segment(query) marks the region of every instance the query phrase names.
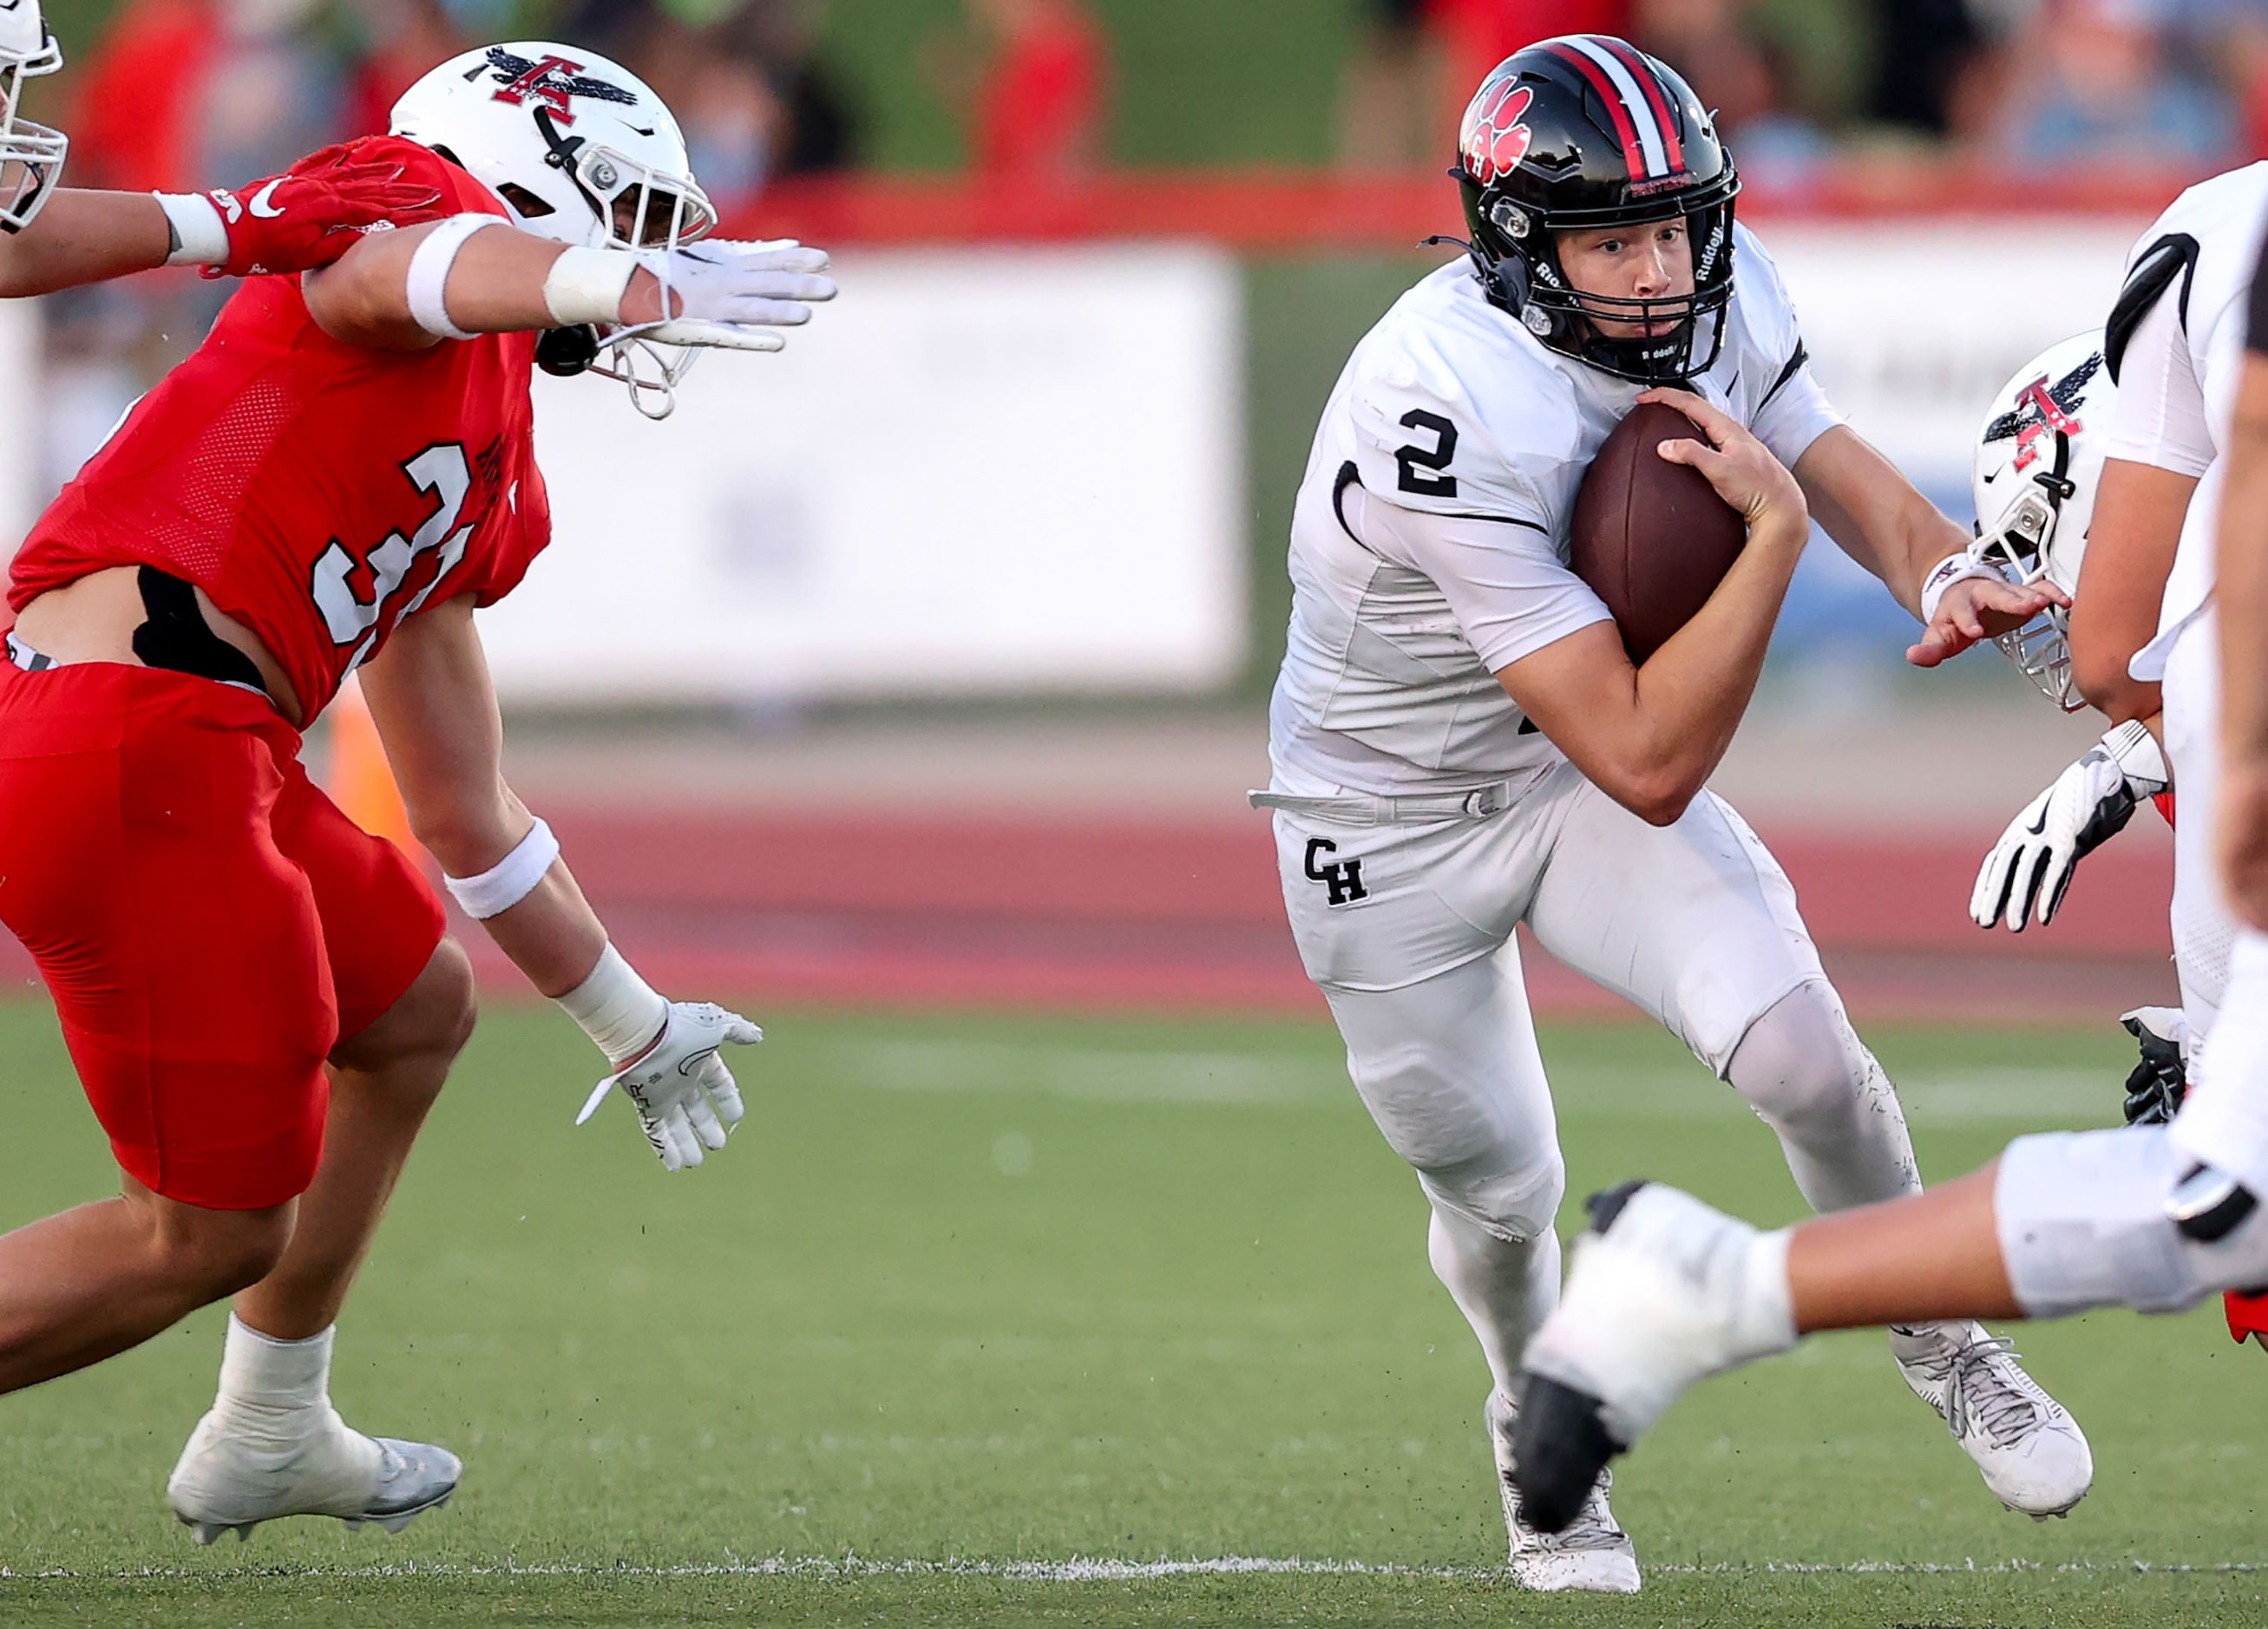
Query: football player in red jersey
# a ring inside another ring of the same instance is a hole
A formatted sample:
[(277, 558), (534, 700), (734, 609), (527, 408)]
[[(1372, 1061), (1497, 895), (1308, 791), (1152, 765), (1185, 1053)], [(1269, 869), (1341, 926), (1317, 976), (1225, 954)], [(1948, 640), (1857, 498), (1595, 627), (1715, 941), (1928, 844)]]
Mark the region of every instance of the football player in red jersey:
[(333, 1323), (419, 1126), (474, 1019), (471, 973), (430, 887), (394, 847), (352, 826), (298, 767), (299, 732), (357, 669), (421, 838), (462, 906), (600, 1047), (668, 1169), (698, 1163), (742, 1114), (719, 1045), (761, 1038), (738, 1014), (664, 999), (613, 950), (551, 838), (501, 778), (499, 722), (472, 613), (512, 590), (549, 536), (545, 485), (533, 458), (529, 382), (542, 329), (566, 334), (576, 363), (641, 341), (766, 349), (833, 292), (824, 254), (796, 246), (698, 242), (713, 222), (668, 109), (619, 67), (561, 47), (526, 44), (471, 52), (433, 70), (396, 105), (393, 136), (350, 143), (340, 163), (385, 166), (441, 196), (444, 220), (365, 237), (321, 273), (248, 283), (196, 351), (144, 399), (32, 530), (12, 566), (8, 661), (0, 664), (0, 916), (40, 962), (77, 1067), (122, 1170), (124, 1193), (0, 1236), (0, 1391), (32, 1384), (129, 1347), (219, 1295), (235, 1295), (217, 1398), (176, 1465), (168, 1496), (201, 1541), (276, 1516), (313, 1513), (397, 1528), (453, 1492), (461, 1467), (446, 1449), (369, 1437), (343, 1425), (327, 1395)]
[(333, 262), (364, 229), (430, 220), (438, 199), (432, 188), (403, 180), (393, 165), (349, 160), (335, 148), (287, 176), (267, 178), (239, 189), (178, 194), (61, 190), (56, 186), (69, 147), (67, 136), (18, 114), (25, 82), (61, 68), (63, 57), (34, 4), (0, 11), (0, 297), (28, 297), (169, 265), (200, 265), (211, 275), (298, 272)]

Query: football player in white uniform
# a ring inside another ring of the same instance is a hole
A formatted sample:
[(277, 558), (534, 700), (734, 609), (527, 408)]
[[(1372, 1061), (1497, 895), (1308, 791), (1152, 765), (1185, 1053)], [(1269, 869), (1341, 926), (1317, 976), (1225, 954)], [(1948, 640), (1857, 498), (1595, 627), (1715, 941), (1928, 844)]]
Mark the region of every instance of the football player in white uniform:
[[(2064, 341), (2019, 369), (1994, 398), (1976, 455), (1977, 556), (2022, 584), (2044, 578), (2066, 595), (2077, 593), (2098, 494), (2110, 503), (2094, 598), (2064, 605), (2053, 605), (2018, 631), (2000, 635), (2000, 649), (2067, 713), (2089, 705), (2073, 675), (2073, 639), (2087, 652), (2088, 675), (2111, 674), (2102, 711), (2120, 721), (2012, 820), (1982, 864), (1968, 910), (1979, 928), (2051, 923), (2082, 858), (2124, 829), (2142, 798), (2152, 798), (2174, 824), (2173, 773), (2156, 737), (2164, 726), (2158, 686), (2132, 679), (2126, 664), (2151, 637), (2193, 482), (2188, 466), (2201, 454), (2212, 464), (2212, 443), (2168, 451), (2157, 437), (2169, 387), (2191, 400), (2180, 422), (2197, 425), (2203, 394), (2187, 369), (2169, 385), (2163, 343), (2181, 333), (2180, 295), (2154, 274), (2148, 249), (2167, 235), (2154, 228), (2133, 253), (2144, 277), (2118, 301), (2114, 339), (2101, 329)], [(2120, 1019), (2142, 1048), (2124, 1088), (2129, 1126), (2158, 1126), (2173, 1119), (2189, 1086), (2189, 1018), (2180, 1008), (2138, 1008)], [(2193, 899), (2181, 918), (2174, 959), (2185, 987), (2218, 1006), (2235, 928), (2213, 899)], [(2138, 425), (2118, 421), (2114, 370), (2159, 302), (2169, 305), (2140, 359), (2155, 398)], [(2268, 1301), (2229, 1292), (2227, 1323), (2235, 1341), (2268, 1341)], [(2214, 216), (2213, 273), (2245, 252), (2243, 216)], [(2228, 298), (2214, 312), (2194, 301), (2190, 314), (2202, 332), (2228, 317)], [(2152, 486), (2170, 486), (2178, 506), (2150, 502)], [(2099, 610), (2107, 597), (2124, 592), (2123, 616)], [(2180, 458), (2176, 471), (2136, 459)], [(2115, 436), (2125, 457), (2107, 461)]]
[[(2192, 1088), (2169, 1124), (2021, 1137), (1988, 1169), (1918, 1197), (1765, 1235), (1675, 1190), (1641, 1182), (1599, 1197), (1564, 1299), (1526, 1353), (1517, 1473), (1526, 1511), (1542, 1527), (1580, 1521), (1592, 1479), (1698, 1378), (1790, 1346), (1801, 1333), (1920, 1317), (2059, 1317), (2108, 1304), (2154, 1312), (2185, 1309), (2213, 1292), (2268, 1288), (2268, 287), (2257, 250), (2268, 214), (2268, 165), (2254, 165), (2191, 188), (2161, 219), (2134, 257), (2109, 349), (2123, 361), (2110, 450), (2073, 611), (2072, 661), (2088, 695), (2115, 698), (2122, 678), (2162, 688), (2163, 736), (2183, 804), (2177, 826), (2175, 935), (2194, 1052)], [(2132, 619), (2154, 576), (2165, 585), (2153, 637), (2120, 672), (2100, 673), (2084, 633), (2090, 620)], [(2225, 960), (2198, 958), (2199, 915), (2207, 909), (2240, 924)], [(2154, 564), (2144, 546), (2169, 536), (2179, 541)], [(2146, 692), (2121, 704), (2139, 716), (2154, 710)], [(2114, 476), (2127, 487), (2113, 516)]]
[[(1529, 1588), (1635, 1590), (1638, 1568), (1598, 1481), (1564, 1533), (1526, 1523), (1510, 1493), (1519, 1354), (1557, 1298), (1563, 1165), (1513, 936), (1522, 921), (1557, 958), (1658, 1018), (1745, 1098), (1779, 1136), (1799, 1189), (1822, 1211), (1861, 1205), (1920, 1187), (1900, 1104), (1828, 982), (1781, 870), (1734, 811), (1705, 788), (1744, 709), (1812, 514), (1929, 625), (1926, 655), (1958, 648), (2050, 604), (2051, 592), (1941, 566), (1970, 540), (1837, 417), (1808, 371), (1794, 316), (1771, 257), (1733, 218), (1738, 177), (1699, 102), (1675, 73), (1616, 39), (1575, 35), (1526, 48), (1491, 72), (1464, 116), (1459, 158), (1472, 253), (1418, 283), (1357, 348), (1324, 411), (1292, 522), (1290, 643), (1271, 709), (1272, 809), (1286, 906), (1307, 970), (1329, 1001), (1363, 1100), (1431, 1201), (1430, 1260), (1476, 1333), (1495, 1381), (1484, 1412), (1506, 1494), (1513, 1571)], [(1749, 522), (1749, 546), (1697, 617), (1637, 667), (1602, 602), (1566, 566), (1571, 502), (1587, 463), (1638, 399), (1670, 400), (1695, 421), (1697, 438), (1663, 450), (1699, 469)], [(2039, 1515), (2069, 1509), (2092, 1479), (2085, 1438), (1997, 1340), (1967, 1321), (1901, 1327), (1892, 1345), (1908, 1383), (1946, 1419), (2004, 1502)]]

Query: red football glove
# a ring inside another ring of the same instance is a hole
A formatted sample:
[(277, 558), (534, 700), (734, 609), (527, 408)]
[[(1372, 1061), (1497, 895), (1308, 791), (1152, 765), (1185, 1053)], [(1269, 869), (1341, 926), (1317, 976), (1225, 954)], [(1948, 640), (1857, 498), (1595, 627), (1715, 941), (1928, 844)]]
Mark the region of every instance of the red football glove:
[(441, 216), (440, 194), (430, 186), (403, 180), (398, 165), (350, 159), (342, 144), (313, 153), (283, 175), (269, 177), (234, 190), (218, 187), (204, 194), (220, 215), (229, 244), (227, 260), (203, 271), (207, 277), (295, 273), (332, 264), (369, 231), (416, 224)]
[(2233, 1339), (2241, 1343), (2249, 1339), (2268, 1347), (2268, 1295), (2229, 1292), (2224, 1297), (2224, 1310), (2229, 1332)]

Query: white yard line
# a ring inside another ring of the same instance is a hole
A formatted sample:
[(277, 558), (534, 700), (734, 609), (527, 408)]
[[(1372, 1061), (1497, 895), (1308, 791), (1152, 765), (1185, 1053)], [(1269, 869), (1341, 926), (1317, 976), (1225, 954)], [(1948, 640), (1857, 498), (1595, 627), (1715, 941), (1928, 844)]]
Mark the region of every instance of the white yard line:
[[(556, 1564), (381, 1564), (362, 1567), (155, 1567), (83, 1574), (63, 1569), (22, 1573), (0, 1566), (0, 1581), (207, 1581), (227, 1576), (332, 1580), (395, 1578), (470, 1579), (506, 1578), (801, 1578), (849, 1580), (896, 1578), (973, 1578), (1042, 1583), (1139, 1581), (1191, 1576), (1267, 1575), (1396, 1577), (1429, 1580), (1497, 1581), (1506, 1577), (1502, 1569), (1410, 1567), (1398, 1564), (1231, 1556), (1148, 1562), (1078, 1558), (1062, 1561), (880, 1560), (858, 1558), (776, 1558), (723, 1563), (672, 1566)], [(2268, 1573), (2268, 1561), (2162, 1564), (2135, 1560), (2112, 1563), (1976, 1562), (1954, 1563), (1860, 1561), (1849, 1563), (1770, 1562), (1650, 1565), (1644, 1569), (1651, 1576), (1789, 1574), (1805, 1575), (2095, 1574), (2248, 1574)]]

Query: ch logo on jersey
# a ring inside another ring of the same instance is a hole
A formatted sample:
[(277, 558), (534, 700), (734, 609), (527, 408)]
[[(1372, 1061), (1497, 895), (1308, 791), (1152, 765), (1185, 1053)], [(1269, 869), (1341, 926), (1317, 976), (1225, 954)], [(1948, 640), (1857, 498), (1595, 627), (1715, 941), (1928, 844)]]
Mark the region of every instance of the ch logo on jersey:
[(571, 125), (575, 117), (571, 105), (573, 96), (634, 106), (635, 94), (607, 81), (581, 76), (584, 64), (549, 54), (540, 59), (528, 59), (496, 46), (486, 52), (486, 62), (466, 77), (472, 79), (483, 72), (492, 72), (499, 86), (492, 99), (519, 106), (533, 97), (547, 106), (559, 125)]
[(1528, 150), (1534, 132), (1521, 120), (1535, 97), (1532, 88), (1505, 79), (1482, 88), (1467, 115), (1463, 157), (1467, 172), (1484, 186), (1491, 185), (1510, 174)]
[(1328, 890), (1327, 906), (1336, 907), (1359, 903), (1369, 896), (1361, 874), (1362, 862), (1359, 858), (1319, 863), (1322, 856), (1336, 853), (1337, 844), (1325, 838), (1312, 838), (1307, 841), (1304, 866), (1305, 876), (1310, 880), (1323, 884)]

